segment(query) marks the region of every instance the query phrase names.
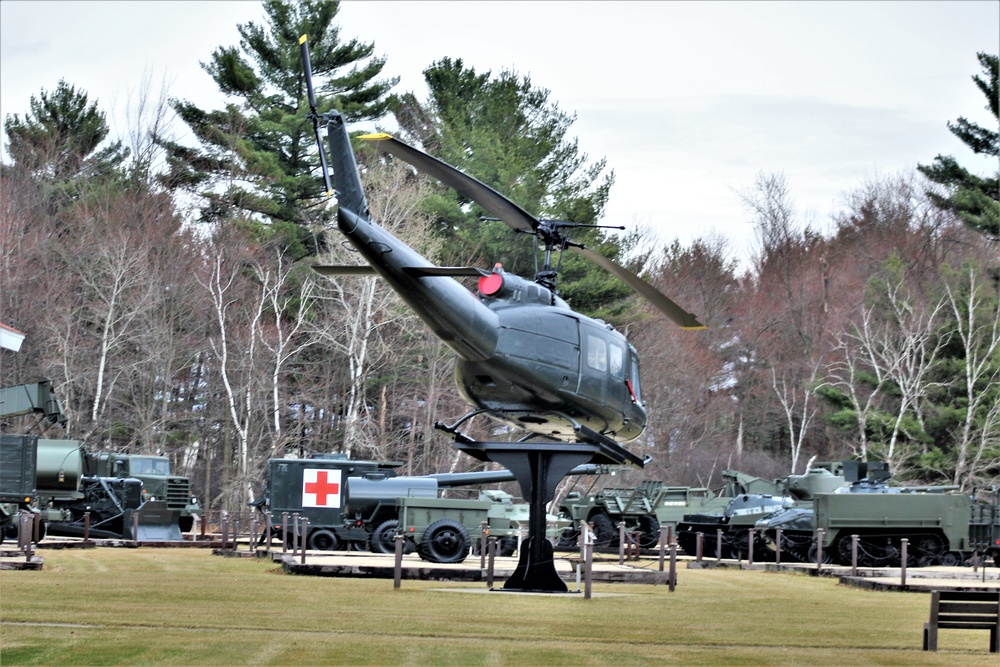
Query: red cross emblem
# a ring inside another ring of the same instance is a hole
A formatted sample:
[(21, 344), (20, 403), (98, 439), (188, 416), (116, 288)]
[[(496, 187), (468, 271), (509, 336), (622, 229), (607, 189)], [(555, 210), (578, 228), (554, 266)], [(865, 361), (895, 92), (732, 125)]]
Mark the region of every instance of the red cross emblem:
[(306, 468), (303, 472), (303, 482), (302, 503), (303, 507), (340, 508), (341, 482), (341, 470), (312, 469)]

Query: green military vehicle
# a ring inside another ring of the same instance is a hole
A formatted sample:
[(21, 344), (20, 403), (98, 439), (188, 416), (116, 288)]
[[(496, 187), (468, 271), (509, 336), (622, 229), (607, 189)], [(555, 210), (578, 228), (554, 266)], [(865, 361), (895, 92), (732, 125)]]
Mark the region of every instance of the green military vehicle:
[(190, 479), (183, 476), (171, 474), (170, 461), (166, 456), (144, 455), (131, 455), (112, 452), (99, 452), (91, 456), (93, 474), (105, 477), (138, 479), (142, 481), (142, 497), (144, 501), (162, 501), (168, 510), (178, 512), (178, 527), (182, 533), (191, 531), (196, 516), (200, 516), (201, 508), (198, 499), (192, 494)]

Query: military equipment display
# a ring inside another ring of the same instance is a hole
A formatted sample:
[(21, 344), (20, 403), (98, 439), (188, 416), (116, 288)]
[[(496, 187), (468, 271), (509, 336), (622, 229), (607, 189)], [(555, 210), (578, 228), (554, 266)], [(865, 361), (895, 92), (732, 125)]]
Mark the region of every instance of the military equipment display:
[[(456, 448), (482, 461), (495, 461), (513, 472), (530, 507), (528, 548), (521, 551), (522, 562), (505, 584), (505, 589), (566, 591), (552, 564), (551, 546), (545, 536), (545, 505), (552, 500), (558, 482), (571, 468), (585, 463), (643, 466), (644, 460), (619, 444), (636, 439), (646, 427), (647, 416), (641, 395), (638, 354), (623, 335), (606, 323), (573, 311), (555, 290), (559, 264), (552, 256), (568, 250), (584, 256), (628, 284), (678, 325), (692, 329), (705, 328), (697, 319), (632, 272), (568, 237), (572, 230), (587, 225), (537, 218), (490, 187), (427, 154), (384, 134), (360, 137), (382, 151), (399, 158), (461, 193), (516, 231), (533, 236), (544, 257), (533, 281), (505, 272), (499, 264), (490, 269), (436, 266), (372, 220), (342, 112), (317, 112), (306, 35), (301, 36), (300, 46), (309, 106), (320, 155), (323, 182), (328, 195), (334, 192), (320, 130), (325, 125), (336, 189), (338, 229), (369, 264), (361, 266), (316, 266), (325, 275), (380, 275), (431, 330), (457, 354), (456, 377), (460, 393), (475, 409), (451, 425), (439, 422), (436, 426), (454, 437)], [(515, 442), (478, 442), (457, 430), (475, 415), (486, 415), (529, 434)], [(456, 279), (462, 275), (478, 278), (478, 299)]]
[(656, 508), (656, 516), (661, 526), (670, 526), (675, 528), (688, 514), (709, 514), (722, 512), (734, 497), (745, 494), (773, 495), (777, 489), (775, 482), (737, 471), (726, 470), (721, 473), (723, 487), (715, 494), (709, 488), (697, 487), (664, 486), (661, 491), (660, 500)]
[[(368, 549), (377, 553), (393, 553), (395, 536), (399, 532), (407, 538), (407, 551), (416, 550), (424, 559), (436, 562), (460, 562), (468, 554), (482, 523), (486, 522), (492, 535), (504, 539), (517, 536), (525, 520), (526, 510), (524, 503), (514, 503), (511, 495), (497, 490), (480, 491), (476, 498), (439, 497), (439, 491), (474, 485), (513, 481), (513, 474), (505, 470), (435, 474), (423, 476), (397, 476), (399, 463), (355, 460), (340, 454), (329, 454), (303, 459), (270, 459), (262, 502), (255, 504), (260, 511), (271, 511), (273, 531), (280, 537), (284, 513), (308, 519), (307, 547), (315, 550)], [(581, 475), (599, 472), (595, 466), (582, 466), (570, 472)], [(440, 521), (451, 527), (449, 531), (425, 530)], [(504, 549), (510, 549), (510, 540), (505, 540)]]
[[(0, 443), (4, 497), (17, 486), (24, 491), (31, 486), (33, 499), (0, 506), (0, 516), (5, 536), (11, 537), (17, 526), (12, 522), (12, 509), (27, 508), (41, 515), (43, 530), (55, 535), (81, 536), (84, 531), (85, 514), (89, 513), (90, 534), (95, 537), (153, 540), (181, 540), (181, 530), (190, 530), (198, 506), (190, 491), (190, 481), (184, 477), (170, 475), (168, 458), (156, 456), (132, 456), (108, 452), (90, 453), (82, 441), (49, 439), (28, 435), (4, 435)], [(0, 419), (35, 414), (48, 424), (66, 426), (67, 419), (48, 379), (37, 382), (0, 389)], [(140, 519), (136, 535), (133, 513)]]
[(572, 526), (562, 531), (558, 544), (563, 547), (574, 547), (578, 542), (581, 520), (593, 525), (594, 546), (598, 548), (614, 547), (619, 545), (620, 537), (619, 523), (624, 522), (628, 533), (638, 532), (640, 547), (653, 548), (659, 540), (660, 524), (655, 511), (661, 501), (664, 485), (656, 481), (642, 481), (639, 486), (632, 488), (604, 487), (592, 495), (570, 492), (560, 504), (559, 516), (572, 521)]
[(195, 517), (200, 515), (201, 508), (197, 498), (191, 493), (191, 484), (189, 478), (171, 474), (170, 461), (166, 456), (142, 455), (130, 455), (112, 452), (98, 452), (92, 456), (92, 469), (95, 476), (138, 479), (142, 482), (142, 497), (144, 501), (162, 501), (168, 510), (178, 512), (178, 527), (182, 533), (191, 531)]
[[(40, 439), (35, 436), (20, 436), (2, 435), (0, 439), (0, 452), (4, 461), (13, 460), (12, 452), (21, 452), (21, 458), (27, 449), (35, 449), (35, 460), (17, 473), (23, 477), (30, 466), (34, 464), (33, 500), (21, 506), (40, 515), (42, 535), (83, 536), (87, 527), (92, 538), (118, 538), (149, 541), (182, 539), (178, 526), (177, 512), (169, 510), (163, 501), (145, 501), (142, 496), (142, 481), (135, 478), (99, 476), (93, 474), (93, 462), (81, 441)], [(10, 521), (11, 512), (2, 512), (5, 537), (16, 537), (17, 525)]]
[[(698, 532), (702, 534), (709, 554), (721, 553), (721, 558), (735, 558), (748, 557), (752, 553), (755, 560), (773, 560), (774, 552), (760, 535), (755, 534), (751, 543), (750, 531), (762, 517), (774, 515), (809, 503), (816, 494), (829, 492), (849, 483), (843, 474), (844, 464), (839, 462), (816, 463), (805, 475), (791, 475), (771, 482), (727, 471), (726, 475), (728, 492), (741, 491), (730, 498), (721, 512), (688, 513), (677, 525), (676, 538), (679, 546), (688, 554), (696, 553)], [(717, 541), (721, 529), (721, 544)]]
[(813, 496), (806, 505), (787, 512), (761, 518), (756, 527), (763, 540), (772, 550), (776, 548), (777, 529), (781, 528), (781, 549), (790, 561), (813, 562), (816, 556), (815, 541), (818, 528), (823, 530), (824, 560), (848, 565), (852, 562), (853, 536), (858, 535), (858, 564), (868, 567), (897, 566), (901, 563), (903, 538), (908, 542), (907, 555), (908, 565), (956, 565), (968, 559), (975, 552), (995, 558), (1000, 566), (1000, 504), (994, 489), (990, 501), (977, 500), (966, 494), (957, 493), (954, 487), (893, 487), (888, 485), (889, 472), (886, 466), (879, 462), (866, 463), (846, 462), (849, 486)]

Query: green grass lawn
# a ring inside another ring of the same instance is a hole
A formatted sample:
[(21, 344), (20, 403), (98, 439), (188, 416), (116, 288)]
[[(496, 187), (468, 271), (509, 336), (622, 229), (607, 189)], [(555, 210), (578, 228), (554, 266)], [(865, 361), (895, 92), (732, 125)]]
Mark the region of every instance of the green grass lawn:
[(840, 586), (832, 579), (758, 571), (680, 569), (676, 592), (652, 585), (594, 584), (595, 597), (587, 601), (580, 595), (469, 594), (461, 590), (484, 591), (484, 585), (406, 581), (394, 591), (392, 581), (292, 576), (267, 561), (218, 557), (203, 549), (106, 549), (43, 551), (43, 571), (0, 571), (0, 665), (93, 665), (114, 664), (235, 665), (239, 664), (514, 665), (646, 665), (657, 663), (704, 665), (998, 665), (997, 656), (987, 653), (987, 632), (942, 631), (939, 653), (921, 652), (922, 626), (928, 615), (928, 594), (863, 591)]

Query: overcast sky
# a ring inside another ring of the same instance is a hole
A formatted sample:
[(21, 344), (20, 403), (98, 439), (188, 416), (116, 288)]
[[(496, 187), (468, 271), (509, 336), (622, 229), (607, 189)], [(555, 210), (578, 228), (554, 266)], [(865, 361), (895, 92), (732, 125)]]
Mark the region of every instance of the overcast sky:
[[(801, 220), (823, 228), (844, 194), (871, 178), (911, 170), (943, 153), (985, 174), (997, 166), (972, 155), (948, 130), (945, 123), (962, 115), (985, 126), (994, 122), (970, 77), (981, 73), (975, 52), (1000, 53), (1000, 1), (938, 2), (401, 2), (346, 0), (336, 20), (343, 38), (359, 38), (387, 58), (386, 76), (401, 76), (397, 89), (427, 98), (421, 71), (440, 57), (460, 58), (479, 71), (510, 69), (531, 77), (533, 85), (550, 90), (550, 100), (578, 117), (569, 132), (592, 159), (605, 157), (616, 175), (605, 223), (651, 225), (666, 239), (690, 240), (713, 232), (726, 236), (738, 257), (749, 252), (754, 234), (737, 192), (751, 188), (758, 173), (784, 173)], [(142, 2), (39, 2), (0, 0), (0, 117), (28, 111), (30, 96), (55, 88), (60, 78), (87, 92), (106, 111), (114, 131), (125, 132), (128, 99), (136, 99), (145, 73), (158, 91), (165, 81), (169, 94), (215, 110), (225, 101), (201, 66), (217, 47), (238, 44), (237, 24), (263, 19), (260, 2)]]

